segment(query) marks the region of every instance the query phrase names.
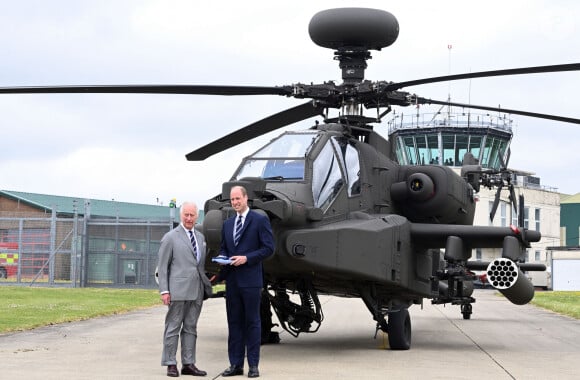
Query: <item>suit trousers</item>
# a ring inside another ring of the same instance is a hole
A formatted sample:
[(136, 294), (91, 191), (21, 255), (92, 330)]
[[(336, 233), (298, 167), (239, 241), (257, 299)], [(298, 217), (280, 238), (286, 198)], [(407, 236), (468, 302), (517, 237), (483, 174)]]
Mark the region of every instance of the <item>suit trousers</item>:
[(244, 287), (230, 286), (226, 285), (226, 304), (229, 335), (228, 336), (228, 353), (231, 366), (232, 365), (243, 367), (245, 352), (247, 351), (248, 366), (258, 366), (260, 357), (261, 331), (260, 309), (261, 295), (262, 287)]
[(180, 337), (181, 339), (181, 361), (182, 365), (189, 364), (195, 364), (196, 360), (195, 355), (196, 350), (197, 328), (197, 324), (200, 314), (202, 306), (202, 299), (195, 301), (171, 301), (166, 315), (161, 366), (177, 365), (176, 354)]

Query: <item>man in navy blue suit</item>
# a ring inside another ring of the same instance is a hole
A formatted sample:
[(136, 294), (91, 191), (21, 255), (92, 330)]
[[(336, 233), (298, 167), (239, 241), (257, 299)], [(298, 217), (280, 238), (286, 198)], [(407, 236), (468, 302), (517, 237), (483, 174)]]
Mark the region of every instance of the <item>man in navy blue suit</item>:
[(244, 358), (246, 353), (249, 367), (248, 377), (259, 377), (259, 364), (261, 337), (260, 302), (263, 284), (262, 261), (274, 253), (274, 244), (272, 230), (268, 217), (249, 209), (246, 188), (239, 186), (234, 186), (230, 192), (230, 199), (232, 206), (236, 212), (236, 216), (225, 221), (222, 230), (220, 254), (230, 258), (231, 264), (224, 266), (217, 277), (216, 281), (226, 280), (226, 305), (229, 334), (228, 339), (228, 352), (230, 367), (223, 372), (222, 376), (243, 375)]

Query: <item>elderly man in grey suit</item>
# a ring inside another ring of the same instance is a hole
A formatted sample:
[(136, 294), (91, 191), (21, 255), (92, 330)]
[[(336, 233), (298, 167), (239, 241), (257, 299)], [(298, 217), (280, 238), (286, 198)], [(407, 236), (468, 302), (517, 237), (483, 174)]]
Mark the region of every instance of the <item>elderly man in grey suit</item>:
[(164, 304), (169, 307), (166, 315), (163, 341), (162, 366), (167, 366), (167, 376), (178, 377), (179, 373), (177, 367), (176, 355), (179, 338), (181, 338), (181, 360), (182, 366), (181, 375), (206, 376), (206, 372), (195, 367), (196, 357), (197, 322), (202, 308), (202, 301), (211, 295), (212, 289), (209, 280), (205, 274), (206, 243), (203, 234), (194, 228), (198, 217), (198, 208), (194, 202), (184, 202), (180, 209), (181, 224), (166, 234), (162, 238), (158, 256), (158, 279), (161, 298)]

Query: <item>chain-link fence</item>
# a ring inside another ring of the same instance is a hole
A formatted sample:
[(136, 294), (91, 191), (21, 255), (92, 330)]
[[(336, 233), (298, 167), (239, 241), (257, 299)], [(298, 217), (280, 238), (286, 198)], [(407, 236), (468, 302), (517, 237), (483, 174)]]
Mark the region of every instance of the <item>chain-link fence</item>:
[(155, 271), (157, 263), (157, 254), (162, 236), (173, 227), (173, 220), (168, 220), (102, 219), (94, 219), (75, 216), (71, 218), (58, 218), (54, 212), (48, 218), (0, 218), (0, 285), (8, 284), (19, 285), (83, 287), (94, 286), (156, 288)]
[(81, 268), (87, 268), (80, 273), (86, 277), (81, 277), (81, 283), (85, 286), (112, 286), (119, 287), (123, 286), (156, 287), (155, 277), (155, 270), (157, 263), (157, 255), (161, 239), (172, 227), (172, 222), (168, 221), (124, 220), (92, 220), (87, 223), (86, 244), (82, 251), (88, 254), (80, 256), (87, 261), (81, 260)]

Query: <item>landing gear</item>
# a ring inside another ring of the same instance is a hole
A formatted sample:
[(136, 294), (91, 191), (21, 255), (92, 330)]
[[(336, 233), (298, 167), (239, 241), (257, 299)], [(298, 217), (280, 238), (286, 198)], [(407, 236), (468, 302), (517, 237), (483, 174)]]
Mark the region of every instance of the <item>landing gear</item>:
[[(301, 333), (312, 333), (317, 332), (324, 318), (321, 305), (316, 291), (308, 279), (301, 279), (293, 286), (294, 292), (290, 293), (284, 284), (280, 283), (274, 284), (265, 288), (263, 292), (262, 305), (265, 305), (268, 301), (268, 307), (264, 306), (261, 316), (262, 320), (262, 332), (263, 340), (269, 325), (274, 326), (271, 321), (271, 315), (269, 305), (271, 305), (279, 320), (282, 328), (296, 338)], [(290, 294), (298, 292), (300, 300), (299, 304), (291, 300)], [(265, 323), (266, 318), (269, 322)]]
[(411, 322), (408, 308), (402, 307), (401, 309), (389, 311), (388, 316), (388, 336), (390, 348), (394, 350), (406, 350), (410, 349), (411, 343)]
[(472, 312), (472, 305), (471, 303), (461, 304), (461, 312), (463, 316), (463, 319), (467, 320), (470, 319)]
[(272, 332), (272, 328), (279, 325), (273, 323), (272, 320), (271, 304), (269, 300), (267, 291), (265, 288), (262, 292), (261, 301), (260, 311), (261, 317), (261, 344), (276, 344), (280, 342), (279, 332), (273, 331)]
[[(376, 329), (377, 333), (380, 330), (388, 334), (389, 345), (392, 350), (406, 350), (410, 349), (411, 343), (411, 322), (408, 310), (410, 303), (400, 302), (401, 303), (390, 302), (388, 307), (383, 305), (373, 296), (373, 292), (369, 287), (360, 289), (360, 294), (363, 301), (373, 316), (373, 319), (377, 322)], [(385, 319), (385, 315), (388, 315), (388, 324)]]
[(455, 264), (449, 264), (445, 270), (436, 271), (435, 283), (434, 289), (438, 289), (439, 296), (430, 301), (434, 304), (443, 304), (450, 303), (454, 305), (460, 305), (462, 315), (464, 320), (470, 320), (472, 312), (472, 303), (476, 302), (472, 296), (474, 289), (474, 282), (476, 275), (471, 271), (465, 268), (464, 264), (453, 263)]

